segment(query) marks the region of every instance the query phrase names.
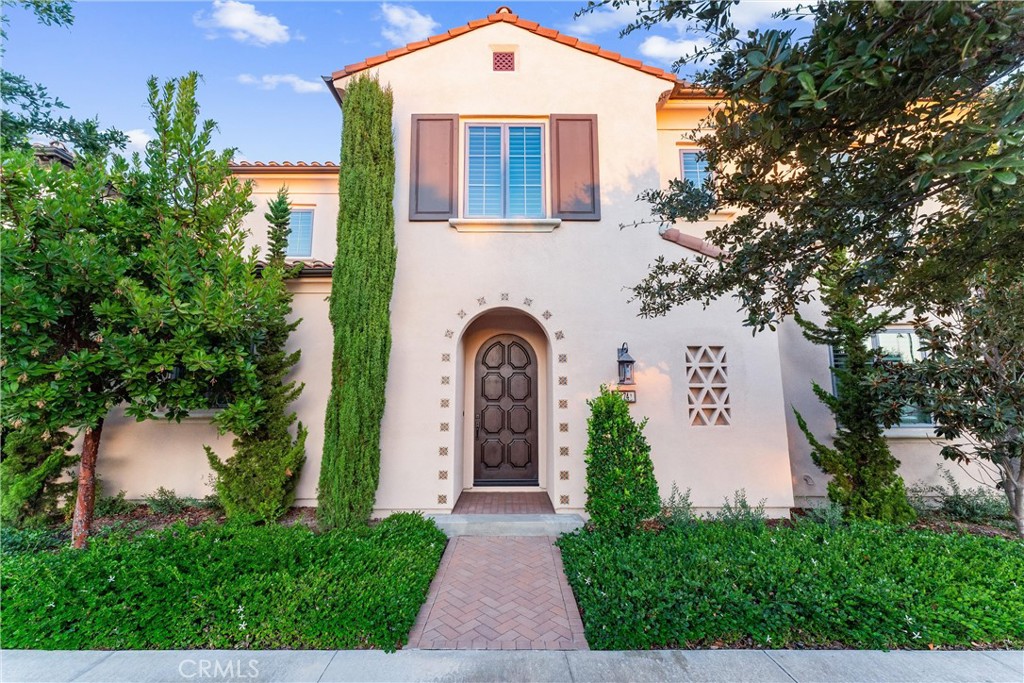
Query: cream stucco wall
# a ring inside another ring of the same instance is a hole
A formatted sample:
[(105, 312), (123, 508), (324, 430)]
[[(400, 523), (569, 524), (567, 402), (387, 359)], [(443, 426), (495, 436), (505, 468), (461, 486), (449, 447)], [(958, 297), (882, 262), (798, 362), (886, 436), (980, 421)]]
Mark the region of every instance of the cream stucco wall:
[[(398, 162), (395, 194), (398, 265), (392, 309), (393, 344), (383, 432), (381, 484), (376, 503), (377, 514), (406, 509), (449, 511), (463, 488), (471, 485), (466, 454), (471, 444), (472, 412), (464, 383), (478, 338), (499, 328), (465, 334), (475, 317), (495, 310), (535, 323), (538, 356), (547, 344), (550, 394), (542, 411), (548, 421), (541, 440), (542, 485), (560, 511), (580, 511), (584, 503), (587, 401), (602, 384), (615, 382), (617, 347), (626, 340), (637, 363), (637, 417), (650, 417), (647, 431), (660, 484), (666, 493), (673, 482), (691, 490), (696, 506), (715, 507), (741, 487), (777, 514), (786, 514), (792, 501), (777, 340), (768, 334), (752, 339), (728, 301), (705, 311), (689, 306), (658, 320), (639, 319), (626, 288), (638, 281), (658, 256), (683, 257), (689, 252), (660, 239), (654, 226), (622, 229), (618, 226), (646, 217), (646, 208), (634, 200), (641, 190), (662, 183), (657, 103), (668, 82), (500, 23), (377, 66), (371, 71), (393, 89), (395, 137)], [(462, 120), (546, 117), (552, 113), (598, 115), (602, 221), (564, 222), (551, 233), (459, 233), (446, 222), (408, 222), (410, 123), (413, 114), (456, 113)], [(733, 421), (729, 427), (690, 427), (686, 407), (685, 346), (701, 344), (724, 345), (728, 352)], [(491, 47), (517, 50), (517, 72), (492, 72)]]

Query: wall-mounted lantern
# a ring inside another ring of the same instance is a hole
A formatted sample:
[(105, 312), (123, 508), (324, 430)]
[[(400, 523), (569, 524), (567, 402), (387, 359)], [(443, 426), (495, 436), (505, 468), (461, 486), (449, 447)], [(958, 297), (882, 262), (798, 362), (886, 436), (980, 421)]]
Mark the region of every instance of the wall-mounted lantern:
[(635, 361), (629, 354), (628, 344), (624, 342), (617, 351), (618, 369), (618, 385), (631, 385), (635, 384), (633, 376), (633, 368)]

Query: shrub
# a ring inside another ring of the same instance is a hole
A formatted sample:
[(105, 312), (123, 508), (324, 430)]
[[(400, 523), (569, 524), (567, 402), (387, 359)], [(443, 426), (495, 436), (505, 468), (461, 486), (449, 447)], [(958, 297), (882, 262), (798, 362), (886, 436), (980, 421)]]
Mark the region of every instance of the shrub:
[(631, 417), (628, 404), (619, 393), (602, 385), (600, 395), (588, 402), (592, 412), (588, 422), (588, 444), (586, 450), (586, 509), (595, 527), (617, 533), (628, 533), (636, 529), (640, 522), (659, 514), (660, 500), (650, 455), (650, 447), (643, 434), (646, 418), (638, 424)]
[(765, 511), (765, 499), (759, 501), (758, 506), (751, 507), (747, 500), (745, 490), (736, 490), (734, 496), (735, 502), (730, 502), (727, 496), (723, 501), (723, 505), (719, 511), (710, 515), (710, 519), (724, 524), (747, 527), (752, 529), (763, 528), (766, 520)]
[(5, 556), (0, 594), (4, 612), (3, 648), (64, 649), (329, 649), (378, 648), (392, 651), (406, 640), (438, 565), (446, 540), (433, 523), (415, 514), (389, 516), (376, 527), (314, 534), (302, 525), (288, 526), (205, 523), (192, 529), (179, 522), (162, 531), (94, 538), (88, 550)]
[(135, 502), (126, 499), (126, 491), (120, 490), (116, 496), (103, 496), (97, 499), (95, 503), (94, 512), (94, 517), (108, 517), (129, 514), (137, 508), (139, 504)]
[(22, 527), (29, 527), (45, 525), (59, 515), (59, 507), (61, 499), (74, 495), (76, 485), (73, 480), (61, 480), (61, 476), (77, 461), (77, 456), (71, 452), (72, 436), (62, 430), (53, 434), (43, 429), (24, 427), (4, 433), (2, 449), (3, 457), (0, 466), (0, 523)]
[(664, 526), (674, 526), (691, 524), (696, 520), (690, 499), (691, 490), (688, 488), (685, 494), (681, 493), (676, 483), (672, 482), (669, 498), (661, 501), (661, 512), (659, 518)]
[(842, 506), (833, 502), (829, 501), (823, 505), (814, 506), (806, 509), (805, 515), (803, 519), (797, 521), (805, 521), (809, 523), (823, 525), (829, 528), (834, 529), (845, 524)]
[(0, 528), (0, 551), (5, 555), (21, 553), (32, 553), (55, 549), (66, 545), (68, 540), (68, 534), (44, 528), (20, 529), (5, 525)]
[(920, 531), (859, 521), (835, 529), (811, 523), (769, 529), (701, 522), (692, 525), (624, 536), (592, 531), (565, 535), (558, 541), (567, 575), (583, 615), (587, 640), (592, 649), (700, 648), (709, 646), (894, 648), (965, 647), (987, 644), (1019, 649), (1024, 643), (1024, 544), (1016, 540)]
[(199, 501), (193, 498), (185, 498), (179, 497), (173, 489), (168, 489), (164, 487), (159, 487), (154, 493), (143, 498), (152, 513), (162, 515), (172, 515), (179, 514), (191, 507), (198, 507)]
[(961, 487), (951, 473), (944, 466), (938, 465), (939, 475), (946, 483), (929, 486), (918, 485), (912, 488), (912, 504), (922, 512), (936, 512), (955, 521), (982, 523), (1000, 520), (1008, 520), (1012, 518), (1009, 506), (1005, 497), (996, 493), (993, 489), (980, 486), (972, 489), (965, 489)]

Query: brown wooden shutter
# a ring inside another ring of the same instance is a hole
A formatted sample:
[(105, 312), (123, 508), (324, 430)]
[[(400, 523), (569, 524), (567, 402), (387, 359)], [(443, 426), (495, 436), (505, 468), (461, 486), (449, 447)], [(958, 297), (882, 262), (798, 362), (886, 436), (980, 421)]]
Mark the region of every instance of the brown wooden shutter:
[(595, 221), (600, 220), (600, 197), (597, 128), (597, 115), (550, 115), (551, 139), (551, 186), (552, 216), (566, 220)]
[(409, 221), (431, 221), (446, 220), (457, 215), (457, 183), (458, 115), (448, 114), (412, 115), (412, 137)]

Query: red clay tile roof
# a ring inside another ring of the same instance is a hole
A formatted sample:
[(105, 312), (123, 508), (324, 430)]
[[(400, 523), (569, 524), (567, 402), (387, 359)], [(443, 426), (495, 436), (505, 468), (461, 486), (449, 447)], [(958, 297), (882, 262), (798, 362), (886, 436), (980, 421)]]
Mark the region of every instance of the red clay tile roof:
[(670, 228), (661, 235), (663, 239), (692, 250), (703, 255), (715, 258), (722, 256), (723, 251), (717, 247), (695, 236), (684, 233), (675, 228)]
[(603, 49), (598, 46), (541, 26), (535, 22), (522, 19), (506, 7), (499, 7), (497, 11), (486, 18), (471, 21), (464, 26), (456, 27), (444, 33), (432, 36), (424, 40), (411, 43), (378, 56), (370, 57), (358, 63), (351, 64), (332, 74), (332, 79), (337, 80), (409, 53), (453, 38), (481, 27), (497, 23), (509, 23), (538, 35), (575, 48), (674, 83), (681, 82), (675, 75), (662, 69), (644, 64), (637, 60), (624, 57), (617, 53)]
[(338, 163), (330, 162), (292, 162), (288, 161), (280, 162), (273, 161), (267, 162), (258, 161), (256, 162), (242, 161), (230, 164), (229, 168), (234, 173), (277, 173), (284, 172), (307, 173), (337, 173), (339, 169)]
[[(300, 278), (329, 277), (333, 270), (333, 263), (311, 258), (286, 258), (285, 262), (285, 266), (289, 268), (300, 264), (303, 266), (296, 277)], [(261, 269), (268, 264), (264, 259), (257, 260), (257, 269)]]

